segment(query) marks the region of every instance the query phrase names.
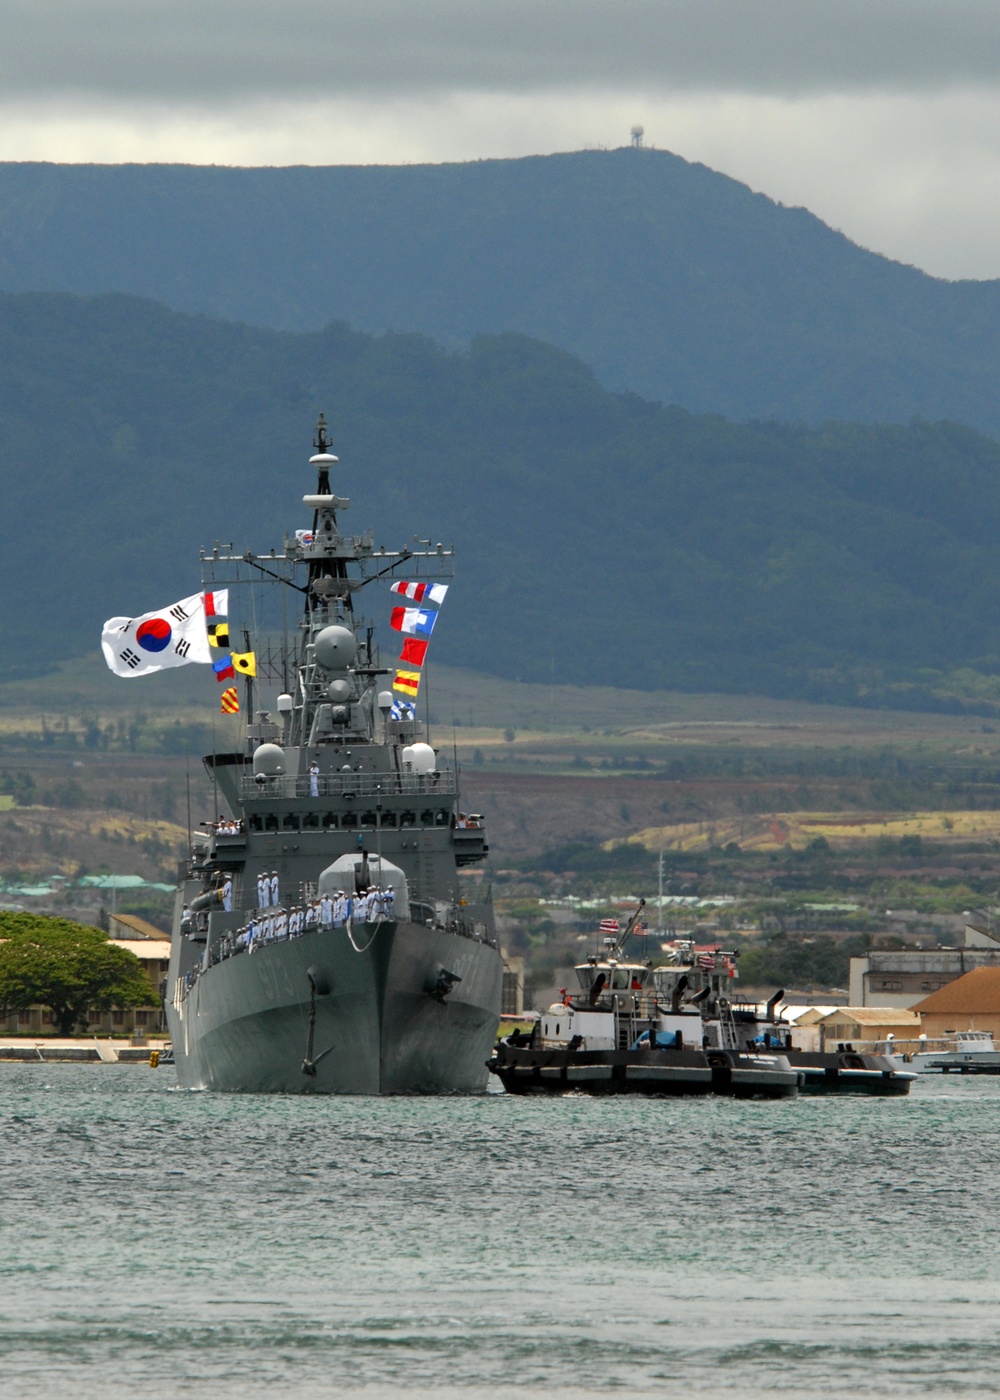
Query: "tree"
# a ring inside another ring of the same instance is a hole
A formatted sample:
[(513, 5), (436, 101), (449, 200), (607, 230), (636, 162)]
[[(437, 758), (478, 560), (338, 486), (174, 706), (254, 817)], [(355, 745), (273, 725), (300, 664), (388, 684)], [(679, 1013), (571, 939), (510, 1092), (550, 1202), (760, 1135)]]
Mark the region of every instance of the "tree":
[(39, 1004), (53, 1012), (60, 1035), (72, 1035), (77, 1027), (86, 1028), (88, 1010), (150, 1005), (156, 999), (140, 962), (130, 950), (112, 944), (102, 930), (63, 919), (30, 914), (0, 913), (0, 1005), (20, 1011)]

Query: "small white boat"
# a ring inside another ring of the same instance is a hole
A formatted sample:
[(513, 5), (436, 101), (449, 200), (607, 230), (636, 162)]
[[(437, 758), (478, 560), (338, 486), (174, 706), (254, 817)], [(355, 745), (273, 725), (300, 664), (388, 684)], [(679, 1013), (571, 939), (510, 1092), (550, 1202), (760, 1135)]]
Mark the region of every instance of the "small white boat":
[(964, 1031), (943, 1039), (931, 1042), (924, 1036), (920, 1036), (920, 1045), (928, 1047), (913, 1054), (910, 1060), (912, 1071), (924, 1073), (1000, 1074), (1000, 1052), (995, 1047), (992, 1034), (981, 1031)]

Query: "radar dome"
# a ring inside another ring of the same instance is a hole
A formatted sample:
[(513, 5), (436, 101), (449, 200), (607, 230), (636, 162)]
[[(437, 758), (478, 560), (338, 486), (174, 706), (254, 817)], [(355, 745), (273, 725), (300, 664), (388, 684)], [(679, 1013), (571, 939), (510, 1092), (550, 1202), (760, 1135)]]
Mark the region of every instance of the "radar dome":
[(334, 702), (343, 703), (351, 698), (352, 691), (350, 683), (343, 679), (335, 679), (327, 686), (327, 694), (329, 699)]
[(419, 742), (409, 746), (409, 759), (412, 765), (412, 771), (417, 774), (429, 774), (434, 772), (436, 768), (436, 756), (432, 747), (425, 743)]
[(348, 669), (356, 659), (357, 645), (355, 636), (349, 629), (338, 625), (330, 625), (322, 630), (315, 638), (314, 646), (316, 662), (326, 671), (340, 671)]
[(262, 775), (268, 777), (278, 776), (284, 772), (285, 756), (283, 749), (278, 745), (270, 743), (264, 743), (255, 750), (253, 756), (253, 770), (255, 775)]

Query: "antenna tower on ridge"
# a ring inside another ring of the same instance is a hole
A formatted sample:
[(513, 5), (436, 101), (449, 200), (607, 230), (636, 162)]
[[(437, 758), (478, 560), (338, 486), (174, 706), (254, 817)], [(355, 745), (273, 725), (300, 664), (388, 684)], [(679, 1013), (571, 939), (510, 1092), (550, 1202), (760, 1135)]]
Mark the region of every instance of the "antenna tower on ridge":
[(632, 126), (631, 131), (631, 146), (634, 150), (643, 148), (644, 128), (642, 125), (637, 124)]

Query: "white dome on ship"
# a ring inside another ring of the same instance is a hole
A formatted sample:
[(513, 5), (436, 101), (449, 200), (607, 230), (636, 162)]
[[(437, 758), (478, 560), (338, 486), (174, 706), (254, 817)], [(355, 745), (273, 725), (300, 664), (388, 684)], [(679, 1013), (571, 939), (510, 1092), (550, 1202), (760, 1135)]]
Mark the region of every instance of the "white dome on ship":
[(433, 749), (428, 743), (418, 742), (406, 747), (403, 752), (404, 761), (408, 760), (412, 766), (412, 772), (421, 775), (433, 773), (436, 769), (436, 755)]
[(314, 644), (316, 662), (326, 671), (342, 671), (348, 669), (356, 659), (357, 651), (357, 642), (353, 632), (341, 625), (329, 625), (316, 636)]
[(274, 776), (280, 775), (284, 772), (285, 756), (283, 749), (278, 745), (270, 743), (264, 743), (255, 750), (253, 756), (253, 770), (255, 775)]

